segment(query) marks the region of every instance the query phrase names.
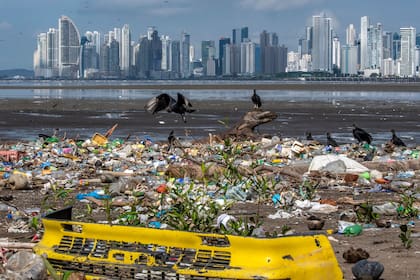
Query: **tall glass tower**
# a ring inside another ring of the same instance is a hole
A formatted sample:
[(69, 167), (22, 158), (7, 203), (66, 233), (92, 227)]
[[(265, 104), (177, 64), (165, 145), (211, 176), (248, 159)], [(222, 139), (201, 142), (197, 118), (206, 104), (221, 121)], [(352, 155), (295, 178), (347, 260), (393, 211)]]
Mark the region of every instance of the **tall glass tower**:
[(411, 77), (415, 75), (415, 56), (416, 32), (416, 28), (412, 27), (405, 28), (400, 28), (401, 42), (401, 58), (400, 75), (406, 77)]
[(180, 67), (181, 75), (184, 79), (185, 78), (190, 76), (190, 69), (189, 64), (190, 64), (189, 60), (190, 52), (190, 35), (184, 32), (181, 34), (180, 53)]
[(368, 38), (369, 18), (366, 16), (362, 16), (361, 19), (360, 40), (360, 58), (361, 70), (368, 68), (369, 68), (368, 53)]
[(313, 37), (312, 54), (313, 62), (312, 66), (314, 71), (326, 71), (330, 72), (332, 69), (332, 20), (325, 15), (317, 15), (312, 17)]
[(121, 32), (121, 37), (120, 48), (121, 58), (120, 62), (122, 74), (124, 77), (128, 77), (130, 74), (131, 51), (131, 34), (130, 29), (128, 24), (125, 24), (122, 29)]
[(78, 69), (80, 52), (80, 35), (78, 30), (75, 24), (69, 17), (65, 16), (60, 16), (58, 24), (59, 33), (58, 48), (58, 54), (59, 76), (66, 78), (76, 78)]

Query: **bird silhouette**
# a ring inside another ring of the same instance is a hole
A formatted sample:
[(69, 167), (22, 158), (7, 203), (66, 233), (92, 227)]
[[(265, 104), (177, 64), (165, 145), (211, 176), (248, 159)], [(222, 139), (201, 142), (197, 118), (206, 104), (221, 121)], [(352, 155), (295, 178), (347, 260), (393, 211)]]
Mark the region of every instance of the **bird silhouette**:
[(311, 141), (315, 139), (313, 138), (311, 132), (306, 132), (306, 140), (310, 140)]
[(354, 137), (358, 142), (359, 143), (363, 142), (367, 142), (369, 145), (372, 141), (372, 136), (367, 132), (361, 128), (357, 127), (354, 123), (352, 132)]
[(339, 146), (336, 141), (336, 140), (332, 138), (330, 132), (327, 132), (327, 146), (336, 147), (338, 147)]
[(144, 109), (150, 113), (155, 114), (160, 111), (165, 110), (168, 112), (172, 112), (177, 113), (181, 115), (185, 124), (186, 120), (185, 113), (191, 113), (195, 111), (195, 109), (192, 109), (192, 105), (188, 99), (180, 93), (177, 93), (177, 101), (167, 93), (163, 93), (155, 97), (154, 97), (147, 102)]
[(251, 99), (254, 105), (254, 109), (257, 109), (261, 107), (262, 105), (261, 99), (259, 95), (256, 93), (256, 89), (253, 90), (253, 94), (251, 98)]
[(174, 130), (172, 130), (169, 135), (167, 139), (168, 139), (168, 146), (167, 151), (171, 151), (170, 150), (172, 147), (176, 139), (176, 137), (174, 135)]
[(395, 145), (396, 146), (403, 146), (405, 147), (406, 145), (396, 134), (394, 129), (391, 129), (392, 136), (391, 141), (391, 143)]

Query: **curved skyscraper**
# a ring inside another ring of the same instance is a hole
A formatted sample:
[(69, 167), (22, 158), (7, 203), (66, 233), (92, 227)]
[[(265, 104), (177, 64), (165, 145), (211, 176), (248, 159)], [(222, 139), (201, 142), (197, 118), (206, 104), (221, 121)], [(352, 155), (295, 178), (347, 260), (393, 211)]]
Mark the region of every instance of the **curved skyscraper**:
[(79, 63), (80, 49), (80, 35), (78, 30), (75, 24), (69, 17), (65, 16), (61, 16), (59, 19), (58, 30), (59, 28), (58, 56), (59, 54), (59, 73), (60, 77), (69, 78), (77, 78), (78, 67)]

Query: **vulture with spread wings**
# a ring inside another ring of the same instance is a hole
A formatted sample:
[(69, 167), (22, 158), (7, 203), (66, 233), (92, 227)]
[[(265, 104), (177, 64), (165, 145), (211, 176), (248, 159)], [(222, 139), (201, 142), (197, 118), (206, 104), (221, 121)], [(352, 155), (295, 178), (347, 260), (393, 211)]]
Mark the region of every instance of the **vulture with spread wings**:
[(147, 102), (144, 109), (150, 113), (155, 114), (160, 111), (166, 110), (168, 112), (172, 112), (177, 113), (181, 115), (185, 124), (186, 120), (185, 113), (191, 113), (195, 111), (195, 109), (192, 109), (192, 105), (188, 99), (183, 95), (181, 93), (177, 93), (177, 101), (167, 93), (163, 93), (155, 97), (154, 97)]

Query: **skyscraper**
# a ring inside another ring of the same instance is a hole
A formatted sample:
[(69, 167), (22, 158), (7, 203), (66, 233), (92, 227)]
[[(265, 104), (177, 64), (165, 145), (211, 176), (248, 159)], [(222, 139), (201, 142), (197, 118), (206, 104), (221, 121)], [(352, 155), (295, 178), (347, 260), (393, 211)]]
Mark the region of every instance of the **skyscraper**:
[(224, 69), (226, 64), (225, 59), (225, 46), (230, 44), (230, 38), (220, 38), (219, 41), (219, 70), (218, 75), (221, 75), (225, 73), (225, 69)]
[(201, 59), (204, 69), (204, 73), (206, 76), (207, 72), (207, 61), (210, 59), (214, 59), (215, 53), (215, 42), (212, 40), (205, 40), (207, 41), (202, 41), (201, 46), (201, 55), (202, 61)]
[(162, 48), (162, 54), (161, 69), (164, 71), (169, 71), (170, 63), (170, 56), (171, 54), (170, 49), (171, 45), (171, 41), (169, 37), (164, 35), (165, 36), (161, 36)]
[(383, 61), (383, 34), (382, 25), (378, 22), (376, 26), (369, 26), (368, 30), (367, 43), (367, 58), (366, 65), (365, 69), (369, 68), (372, 69), (377, 69), (381, 70)]
[(416, 28), (412, 27), (408, 27), (406, 28), (400, 28), (401, 42), (401, 58), (400, 75), (403, 76), (411, 77), (415, 75), (415, 52)]
[(189, 59), (190, 53), (190, 35), (184, 32), (183, 31), (181, 35), (180, 52), (180, 67), (181, 75), (184, 79), (190, 76), (190, 66), (189, 68), (190, 63)]
[(80, 46), (80, 35), (78, 30), (75, 24), (69, 17), (65, 16), (61, 16), (58, 23), (59, 35), (58, 58), (59, 56), (59, 73), (60, 77), (71, 78), (76, 78), (79, 66)]
[(332, 52), (332, 61), (333, 67), (335, 67), (339, 69), (341, 66), (341, 49), (340, 42), (338, 37), (334, 37), (333, 39)]
[(236, 44), (240, 45), (240, 44), (248, 39), (248, 27), (243, 27), (241, 28), (233, 29), (232, 32), (232, 44)]
[(312, 17), (313, 36), (312, 51), (312, 66), (314, 71), (328, 71), (328, 72), (332, 70), (332, 20), (325, 15), (317, 15)]
[(356, 39), (356, 30), (353, 24), (349, 24), (349, 25), (346, 29), (346, 44), (351, 46), (355, 45)]
[(59, 39), (58, 30), (54, 28), (50, 28), (47, 34), (47, 77), (54, 77), (58, 76), (58, 41)]
[(347, 74), (352, 75), (357, 74), (358, 69), (357, 66), (358, 47), (354, 45), (350, 45), (348, 44), (341, 47), (341, 73), (343, 74)]
[(179, 40), (175, 40), (171, 42), (170, 51), (170, 62), (169, 69), (172, 73), (173, 76), (177, 78), (180, 76), (180, 42)]
[(360, 65), (361, 70), (365, 69), (370, 67), (368, 57), (368, 38), (369, 18), (366, 16), (362, 16), (361, 19), (360, 40), (360, 61), (361, 67)]
[(37, 37), (37, 48), (34, 54), (34, 71), (35, 77), (45, 77), (46, 75), (47, 63), (47, 34), (45, 33), (40, 33)]
[(130, 76), (131, 56), (131, 34), (130, 29), (128, 24), (125, 24), (122, 29), (121, 31), (120, 54), (121, 52), (120, 63), (122, 74), (125, 78), (126, 77)]

